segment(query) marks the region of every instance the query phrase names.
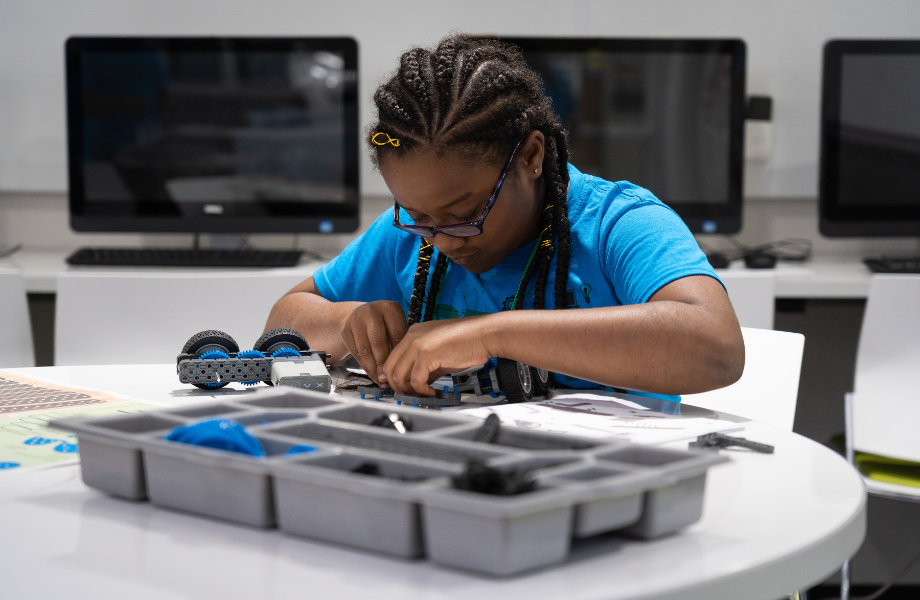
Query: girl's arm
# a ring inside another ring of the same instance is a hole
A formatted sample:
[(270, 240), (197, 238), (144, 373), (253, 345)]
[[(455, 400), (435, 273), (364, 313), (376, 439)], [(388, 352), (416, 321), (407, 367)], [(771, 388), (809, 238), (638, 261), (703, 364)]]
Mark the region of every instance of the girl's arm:
[(707, 276), (689, 276), (665, 285), (644, 304), (613, 307), (567, 310), (517, 311), (418, 324), (411, 328), (400, 345), (394, 349), (382, 370), (384, 379), (398, 392), (415, 395), (430, 395), (434, 392), (428, 384), (440, 375), (480, 364), (495, 356), (516, 360), (532, 366), (611, 386), (662, 394), (683, 394), (698, 393), (727, 386), (739, 379), (744, 368), (744, 346), (738, 322), (726, 293), (717, 280)]

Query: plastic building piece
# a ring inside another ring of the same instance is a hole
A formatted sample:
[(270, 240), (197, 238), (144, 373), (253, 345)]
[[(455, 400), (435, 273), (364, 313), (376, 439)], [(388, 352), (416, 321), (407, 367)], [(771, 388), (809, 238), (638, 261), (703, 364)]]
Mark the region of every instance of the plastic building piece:
[(233, 419), (214, 419), (177, 427), (164, 438), (170, 441), (223, 450), (260, 457), (265, 457), (265, 452), (259, 441), (248, 433), (242, 425)]
[(177, 371), (180, 381), (205, 389), (220, 388), (234, 381), (248, 386), (263, 382), (269, 385), (285, 385), (325, 392), (331, 391), (332, 380), (325, 367), (326, 352), (311, 350), (302, 335), (292, 329), (282, 328), (268, 331), (258, 339), (254, 348), (241, 352), (237, 343), (226, 333), (216, 330), (207, 330), (194, 335), (186, 343), (181, 354), (177, 356)]
[(378, 401), (383, 397), (392, 397), (395, 393), (392, 388), (385, 388), (370, 386), (359, 386), (357, 389), (362, 399), (366, 399), (368, 396), (373, 397), (374, 401)]
[(500, 433), (501, 425), (500, 419), (497, 415), (493, 413), (486, 418), (482, 426), (476, 430), (472, 441), (491, 444), (496, 442)]
[(273, 385), (297, 387), (327, 393), (331, 392), (332, 381), (323, 360), (314, 354), (309, 354), (303, 357), (277, 358), (271, 363), (271, 381)]
[(536, 490), (536, 481), (530, 471), (526, 470), (508, 469), (502, 470), (488, 466), (480, 461), (470, 461), (461, 475), (452, 478), (452, 483), (455, 488), (484, 494), (505, 496), (516, 495)]
[(371, 462), (365, 462), (350, 470), (353, 473), (376, 476), (380, 476), (380, 469), (378, 464)]
[(462, 397), (460, 393), (446, 392), (435, 389), (435, 397), (419, 397), (400, 394), (395, 394), (393, 397), (397, 404), (408, 404), (413, 406), (424, 407), (458, 406), (461, 402)]
[(731, 437), (720, 433), (712, 433), (699, 436), (695, 442), (690, 442), (689, 448), (716, 448), (739, 447), (748, 449), (756, 452), (768, 454), (774, 453), (774, 446), (750, 441), (744, 438)]
[(369, 424), (373, 426), (388, 428), (396, 430), (402, 435), (413, 429), (413, 421), (408, 417), (399, 415), (398, 413), (388, 413), (390, 414), (380, 415), (372, 420)]

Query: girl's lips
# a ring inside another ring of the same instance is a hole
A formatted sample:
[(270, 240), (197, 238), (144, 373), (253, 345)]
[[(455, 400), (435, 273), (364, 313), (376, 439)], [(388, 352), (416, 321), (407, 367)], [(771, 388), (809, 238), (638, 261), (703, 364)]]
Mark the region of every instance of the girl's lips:
[(467, 255), (455, 256), (448, 256), (452, 262), (462, 265), (469, 262), (476, 253), (472, 253)]

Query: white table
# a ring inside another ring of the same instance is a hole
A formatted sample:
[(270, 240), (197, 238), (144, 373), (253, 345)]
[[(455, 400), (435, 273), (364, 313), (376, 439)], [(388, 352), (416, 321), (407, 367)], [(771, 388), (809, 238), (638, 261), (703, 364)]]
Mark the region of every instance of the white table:
[[(0, 595), (5, 599), (32, 598), (106, 599), (243, 598), (427, 599), (580, 600), (635, 598), (773, 600), (796, 589), (807, 588), (832, 574), (861, 545), (866, 529), (866, 496), (861, 478), (840, 456), (804, 437), (762, 424), (749, 422), (744, 436), (777, 446), (774, 456), (731, 451), (732, 463), (714, 468), (710, 475), (703, 520), (685, 533), (650, 542), (622, 539), (579, 550), (567, 564), (520, 577), (493, 579), (437, 567), (423, 561), (401, 561), (268, 531), (252, 529), (111, 498), (85, 487), (75, 466), (0, 475)], [(209, 398), (214, 392), (196, 392), (177, 383), (174, 364), (108, 367), (58, 367), (8, 370), (17, 374), (78, 386), (88, 386), (175, 405)]]

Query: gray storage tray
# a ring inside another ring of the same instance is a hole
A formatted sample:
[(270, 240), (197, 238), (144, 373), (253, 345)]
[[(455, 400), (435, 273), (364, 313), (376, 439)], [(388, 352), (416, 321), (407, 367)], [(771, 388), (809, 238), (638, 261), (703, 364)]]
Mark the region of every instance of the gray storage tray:
[[(642, 538), (659, 537), (691, 524), (700, 518), (707, 469), (727, 459), (717, 454), (636, 446), (620, 441), (590, 439), (503, 427), (494, 445), (472, 441), (482, 421), (461, 415), (347, 399), (289, 388), (277, 388), (201, 405), (111, 417), (67, 419), (51, 425), (78, 434), (84, 479), (88, 485), (117, 496), (137, 500), (148, 498), (157, 505), (259, 527), (271, 527), (277, 519), (284, 531), (403, 557), (416, 557), (426, 553), (439, 564), (504, 576), (560, 562), (567, 558), (571, 539), (617, 530)], [(167, 441), (162, 438), (175, 427), (200, 420), (225, 417), (237, 420), (261, 441), (268, 454), (266, 459)], [(458, 474), (471, 459), (497, 467), (533, 470), (540, 489), (513, 497), (491, 496), (452, 488), (449, 476)], [(368, 424), (376, 416), (394, 412), (412, 418), (416, 427), (407, 434)], [(374, 460), (383, 468), (384, 478), (348, 472), (356, 460)], [(417, 472), (430, 478), (420, 482), (396, 481), (386, 475)], [(316, 454), (286, 455), (295, 444), (317, 447)]]
[[(435, 482), (447, 485), (446, 476), (458, 474), (461, 467), (406, 457), (378, 456), (367, 452), (348, 451), (272, 462), (279, 528), (286, 532), (406, 558), (418, 557), (424, 553), (424, 547), (419, 506), (417, 502), (419, 491)], [(379, 466), (381, 475), (369, 475), (350, 472), (355, 468), (368, 461)], [(400, 481), (402, 477), (422, 477), (421, 481)]]

